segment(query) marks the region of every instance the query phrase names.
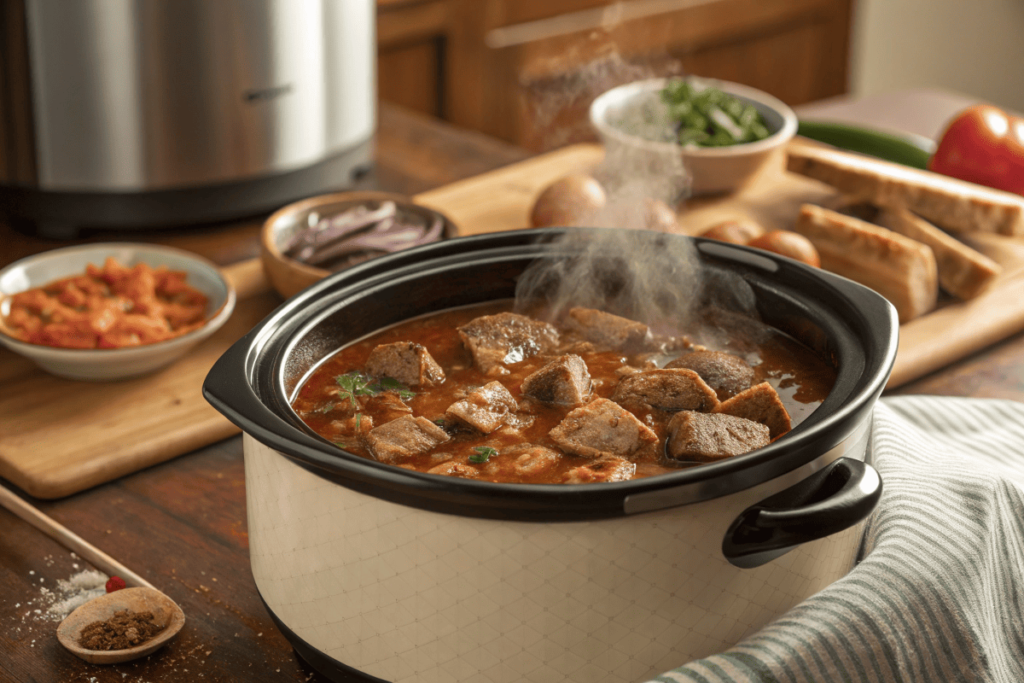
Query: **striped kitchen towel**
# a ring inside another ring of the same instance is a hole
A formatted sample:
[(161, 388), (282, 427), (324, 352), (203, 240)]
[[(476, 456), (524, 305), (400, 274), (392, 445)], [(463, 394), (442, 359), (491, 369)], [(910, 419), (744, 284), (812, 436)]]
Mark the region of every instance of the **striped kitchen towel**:
[(993, 400), (926, 397), (900, 397), (883, 400), (876, 408), (873, 429), (874, 463), (884, 481), (882, 500), (866, 526), (865, 559), (845, 577), (726, 652), (689, 663), (653, 679), (659, 683), (796, 683), (871, 682), (944, 683), (958, 681), (1024, 682), (1024, 404)]

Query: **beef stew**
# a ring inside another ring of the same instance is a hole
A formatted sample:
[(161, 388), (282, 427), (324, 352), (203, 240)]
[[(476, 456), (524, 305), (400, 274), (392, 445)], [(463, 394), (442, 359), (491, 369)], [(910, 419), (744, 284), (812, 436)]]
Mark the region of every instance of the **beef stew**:
[(646, 325), (601, 311), (576, 308), (548, 323), (540, 310), (517, 314), (510, 299), (434, 313), (387, 328), (339, 350), (310, 373), (292, 399), (292, 408), (311, 430), (352, 454), (423, 472), (493, 482), (542, 484), (609, 482), (652, 476), (745, 453), (770, 443), (804, 420), (826, 397), (836, 378), (836, 368), (787, 335), (767, 327), (768, 333), (718, 343), (715, 349), (682, 336), (655, 335)]

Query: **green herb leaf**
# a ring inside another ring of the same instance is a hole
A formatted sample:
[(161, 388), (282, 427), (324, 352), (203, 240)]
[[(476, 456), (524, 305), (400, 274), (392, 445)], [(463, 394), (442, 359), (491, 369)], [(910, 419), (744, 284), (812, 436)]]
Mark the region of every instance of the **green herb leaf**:
[(498, 451), (494, 448), (481, 446), (482, 447), (473, 447), (476, 454), (469, 456), (468, 461), (474, 463), (486, 463), (492, 457), (498, 455)]
[(329, 403), (324, 405), (316, 411), (322, 414), (325, 414), (330, 412), (336, 408), (336, 403)]
[(356, 396), (373, 396), (378, 392), (370, 386), (370, 378), (362, 373), (357, 371), (353, 371), (336, 377), (336, 382), (341, 389), (338, 394), (339, 398), (350, 401), (353, 408), (357, 407)]
[(443, 417), (439, 417), (441, 418), (436, 418), (432, 421), (439, 426), (444, 427), (446, 424), (446, 419)]
[(355, 424), (355, 428), (357, 435), (360, 431), (361, 419), (361, 413), (357, 412), (355, 416), (356, 419)]
[(390, 377), (384, 377), (376, 381), (358, 370), (335, 377), (336, 382), (341, 389), (337, 395), (342, 400), (349, 400), (353, 408), (358, 408), (356, 398), (360, 396), (375, 396), (383, 391), (395, 391), (402, 400), (408, 400), (417, 395), (400, 382)]
[(387, 377), (382, 377), (377, 384), (378, 391), (393, 391), (399, 394), (401, 400), (408, 400), (417, 395), (403, 384), (393, 378)]

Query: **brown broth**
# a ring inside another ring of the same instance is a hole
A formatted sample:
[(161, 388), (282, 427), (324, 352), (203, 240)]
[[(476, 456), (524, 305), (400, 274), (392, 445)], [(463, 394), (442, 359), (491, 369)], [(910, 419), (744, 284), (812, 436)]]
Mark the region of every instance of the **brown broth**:
[[(562, 452), (547, 435), (574, 406), (546, 405), (521, 396), (522, 380), (551, 360), (552, 356), (534, 356), (508, 366), (509, 374), (491, 378), (476, 369), (456, 330), (478, 316), (513, 310), (513, 301), (507, 300), (440, 312), (400, 323), (342, 348), (313, 371), (293, 398), (292, 406), (303, 421), (316, 433), (356, 455), (374, 458), (353, 430), (369, 415), (375, 428), (404, 414), (393, 409), (397, 394), (357, 397), (358, 411), (352, 400), (339, 400), (336, 376), (362, 370), (371, 351), (379, 345), (407, 340), (423, 345), (444, 370), (447, 379), (435, 387), (412, 387), (413, 395), (403, 402), (414, 415), (440, 422), (447, 408), (473, 389), (498, 379), (521, 404), (512, 424), (487, 435), (472, 431), (448, 431), (452, 439), (432, 451), (407, 458), (398, 466), (423, 471), (452, 460), (474, 468), (477, 480), (535, 483), (561, 483), (569, 471), (594, 460)], [(740, 355), (755, 368), (755, 383), (767, 381), (777, 390), (795, 426), (807, 418), (826, 397), (835, 380), (835, 369), (791, 338), (775, 330), (743, 354), (728, 348), (717, 349)], [(650, 355), (632, 357), (617, 351), (572, 351), (584, 359), (593, 381), (593, 397), (610, 398), (620, 376), (615, 372), (627, 364), (639, 368)], [(695, 464), (668, 463), (662, 454), (669, 414), (656, 410), (647, 413), (632, 411), (659, 436), (659, 445), (629, 457), (636, 465), (635, 479), (670, 472)], [(513, 472), (514, 455), (506, 452), (522, 443), (538, 444), (562, 453), (559, 464), (539, 475), (521, 476)], [(498, 454), (482, 464), (468, 461), (482, 447), (494, 448)], [(658, 364), (659, 368), (673, 356), (665, 356)], [(360, 422), (353, 425), (357, 411)]]

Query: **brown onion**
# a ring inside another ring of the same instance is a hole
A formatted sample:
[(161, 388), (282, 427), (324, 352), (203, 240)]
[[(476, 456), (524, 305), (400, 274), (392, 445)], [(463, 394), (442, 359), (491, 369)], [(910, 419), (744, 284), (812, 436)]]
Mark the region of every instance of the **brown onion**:
[(791, 231), (781, 230), (776, 230), (749, 241), (748, 246), (758, 248), (792, 258), (815, 267), (820, 267), (820, 256), (813, 244), (804, 236)]
[(581, 174), (574, 174), (563, 177), (543, 190), (536, 200), (531, 213), (530, 222), (533, 227), (564, 226), (584, 226), (596, 216), (604, 207), (608, 199), (603, 186), (592, 176)]
[(703, 237), (743, 245), (747, 244), (753, 239), (760, 237), (765, 234), (764, 228), (754, 222), (746, 220), (730, 220), (711, 226), (699, 235)]

